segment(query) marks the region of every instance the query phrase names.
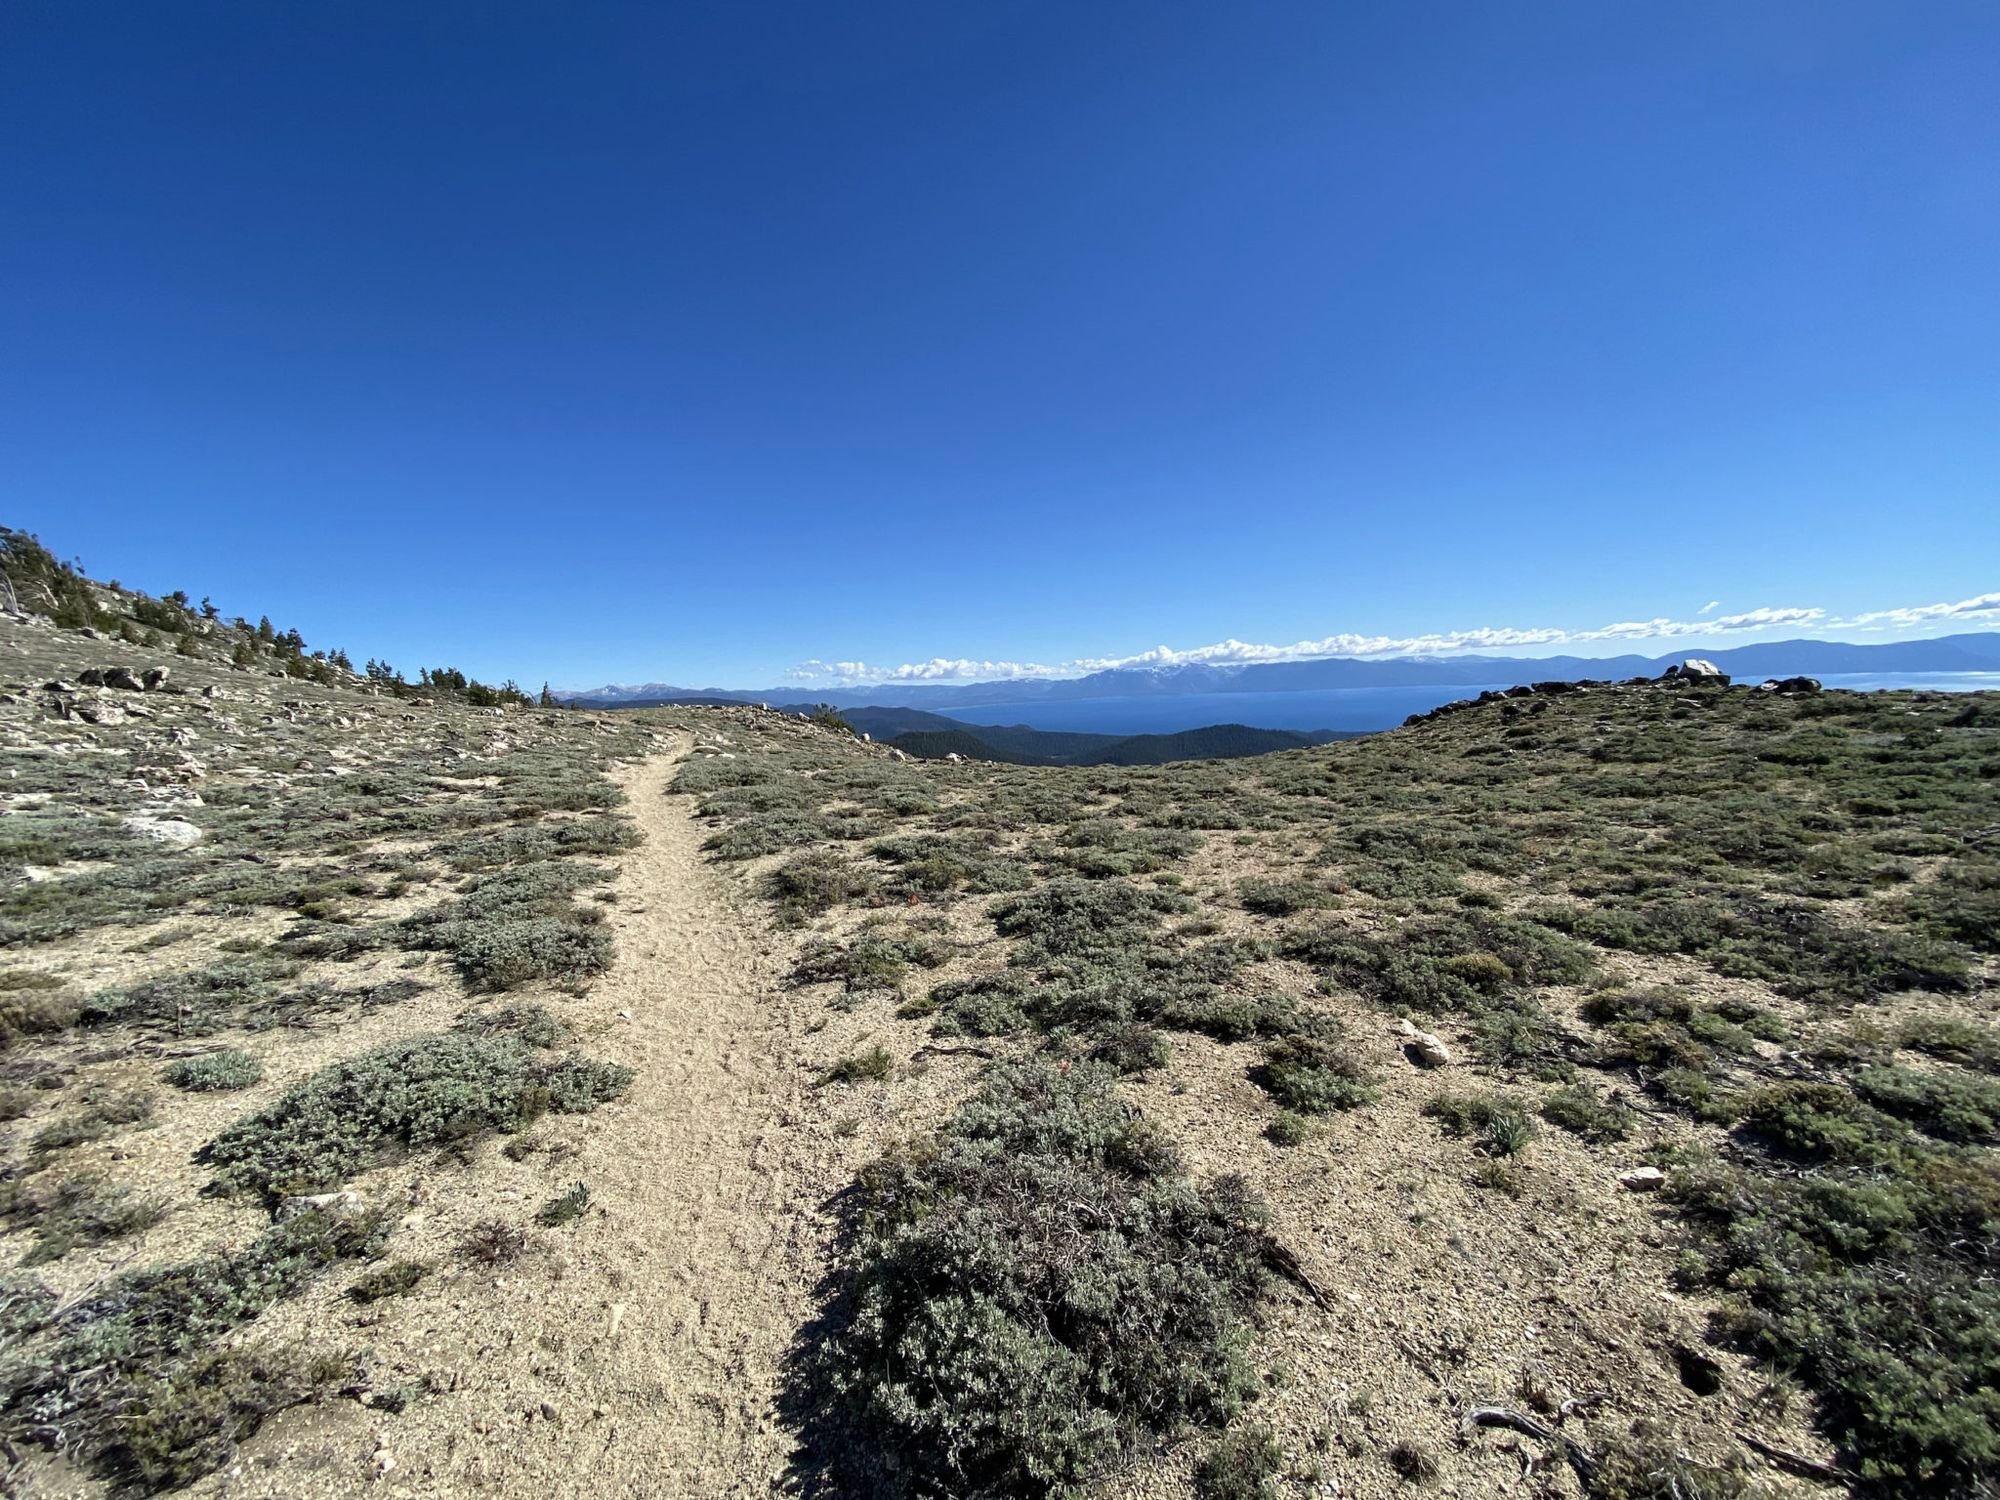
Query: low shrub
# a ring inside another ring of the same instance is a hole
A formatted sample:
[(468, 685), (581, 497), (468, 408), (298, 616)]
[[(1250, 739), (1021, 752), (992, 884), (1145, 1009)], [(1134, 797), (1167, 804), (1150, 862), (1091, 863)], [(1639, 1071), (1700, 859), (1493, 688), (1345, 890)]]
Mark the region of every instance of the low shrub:
[(2000, 1130), (2000, 1083), (1992, 1079), (1946, 1071), (1922, 1072), (1900, 1067), (1862, 1067), (1853, 1075), (1852, 1084), (1861, 1098), (1877, 1108), (1912, 1123), (1929, 1134), (1945, 1141), (1992, 1142)]
[(578, 1219), (587, 1209), (592, 1200), (592, 1192), (584, 1182), (578, 1181), (568, 1189), (550, 1199), (536, 1214), (536, 1222), (543, 1227), (558, 1227)]
[(1197, 1500), (1279, 1500), (1281, 1492), (1277, 1484), (1284, 1467), (1284, 1454), (1268, 1429), (1254, 1426), (1234, 1428), (1227, 1433), (1196, 1467), (1193, 1477)]
[(1455, 1094), (1447, 1092), (1435, 1096), (1423, 1106), (1423, 1114), (1438, 1120), (1448, 1133), (1458, 1136), (1477, 1136), (1482, 1149), (1494, 1157), (1514, 1156), (1524, 1151), (1533, 1138), (1534, 1127), (1531, 1119), (1518, 1104), (1496, 1093)]
[(417, 1262), (400, 1260), (387, 1263), (362, 1275), (347, 1288), (347, 1296), (356, 1303), (366, 1304), (403, 1294), (411, 1290), (429, 1274), (430, 1266)]
[(192, 1092), (230, 1091), (251, 1086), (260, 1081), (263, 1075), (263, 1062), (255, 1055), (239, 1049), (224, 1049), (218, 1051), (176, 1061), (164, 1069), (162, 1077), (171, 1085)]
[(606, 882), (610, 873), (599, 867), (561, 862), (541, 862), (517, 866), (477, 879), (461, 898), (406, 918), (397, 928), (405, 947), (448, 953), (473, 989), (502, 992), (541, 979), (577, 988), (609, 968), (613, 947), (599, 908), (578, 903), (574, 893)]
[(863, 1051), (840, 1058), (822, 1074), (822, 1083), (850, 1083), (864, 1081), (880, 1081), (888, 1078), (893, 1070), (893, 1057), (878, 1043)]
[(542, 1055), (513, 1036), (484, 1037), (453, 1031), (382, 1047), (319, 1071), (268, 1107), (228, 1128), (204, 1152), (222, 1188), (271, 1196), (330, 1190), (367, 1165), (425, 1145), (462, 1140), (490, 1129), (517, 1130), (545, 1112), (584, 1113), (623, 1093), (632, 1076), (628, 1068), (571, 1054), (557, 1059)]
[(1365, 1066), (1355, 1056), (1352, 1046), (1333, 1036), (1294, 1035), (1278, 1039), (1267, 1046), (1263, 1064), (1256, 1074), (1258, 1082), (1282, 1105), (1301, 1114), (1324, 1114), (1372, 1103), (1379, 1095)]
[(468, 1259), (491, 1266), (508, 1263), (519, 1257), (526, 1245), (526, 1234), (516, 1225), (497, 1217), (480, 1220), (469, 1229), (459, 1242), (459, 1251)]
[(163, 1221), (169, 1211), (165, 1200), (155, 1195), (141, 1193), (128, 1186), (110, 1186), (93, 1177), (79, 1176), (48, 1183), (35, 1176), (7, 1183), (0, 1190), (0, 1216), (11, 1226), (27, 1225), (37, 1237), (20, 1264), (34, 1266), (59, 1260), (76, 1248), (101, 1244), (139, 1234)]
[(1323, 909), (1337, 904), (1338, 898), (1322, 886), (1300, 879), (1276, 880), (1252, 879), (1244, 882), (1238, 889), (1238, 898), (1244, 909), (1258, 915), (1280, 917), (1293, 915), (1301, 911)]
[(387, 1229), (380, 1216), (307, 1213), (274, 1226), (245, 1247), (120, 1276), (69, 1304), (55, 1319), (51, 1337), (11, 1370), (1, 1414), (11, 1439), (60, 1447), (102, 1478), (147, 1492), (186, 1483), (221, 1466), (268, 1413), (312, 1396), (331, 1380), (332, 1362), (254, 1349), (216, 1349), (215, 1342), (308, 1285), (339, 1261), (376, 1254)]
[(1613, 1100), (1603, 1100), (1589, 1087), (1579, 1084), (1558, 1090), (1543, 1101), (1541, 1112), (1543, 1119), (1593, 1144), (1609, 1143), (1626, 1139), (1631, 1133), (1634, 1115), (1630, 1108)]
[(1035, 1063), (1001, 1069), (933, 1140), (891, 1154), (864, 1172), (850, 1201), (855, 1245), (845, 1265), (845, 1317), (801, 1373), (829, 1383), (857, 1420), (881, 1435), (924, 1487), (950, 1492), (1036, 1496), (1068, 1490), (1138, 1446), (1189, 1423), (1227, 1420), (1253, 1385), (1247, 1361), (1252, 1311), (1266, 1276), (1261, 1211), (1238, 1180), (1201, 1188), (1184, 1178), (1143, 1123), (1116, 1099), (1108, 1069)]
[(1311, 1134), (1311, 1123), (1305, 1116), (1291, 1109), (1281, 1109), (1267, 1126), (1264, 1133), (1270, 1143), (1283, 1147), (1291, 1147), (1303, 1143)]
[(1151, 1026), (1134, 1022), (1111, 1026), (1099, 1036), (1089, 1053), (1092, 1060), (1107, 1065), (1120, 1074), (1136, 1074), (1165, 1066), (1171, 1055), (1166, 1037)]
[(873, 875), (849, 856), (829, 851), (812, 851), (795, 857), (771, 872), (766, 881), (768, 893), (784, 907), (797, 914), (817, 914), (868, 894), (874, 887)]

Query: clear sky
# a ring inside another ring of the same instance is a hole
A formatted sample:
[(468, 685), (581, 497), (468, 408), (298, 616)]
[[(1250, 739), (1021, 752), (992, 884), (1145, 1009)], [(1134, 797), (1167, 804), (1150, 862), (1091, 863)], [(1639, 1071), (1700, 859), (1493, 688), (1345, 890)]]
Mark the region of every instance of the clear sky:
[[(2000, 585), (2000, 7), (1982, 3), (1419, 3), (293, 4), (11, 0), (0, 21), (0, 515), (104, 575), (159, 591), (183, 587), (362, 655), (580, 687), (617, 679), (762, 686), (804, 661), (1065, 663), (1211, 645), (1722, 620), (1760, 609), (1810, 609), (1828, 634), (1867, 614), (1968, 601)], [(1995, 627), (1998, 608), (1891, 617), (1926, 632)]]

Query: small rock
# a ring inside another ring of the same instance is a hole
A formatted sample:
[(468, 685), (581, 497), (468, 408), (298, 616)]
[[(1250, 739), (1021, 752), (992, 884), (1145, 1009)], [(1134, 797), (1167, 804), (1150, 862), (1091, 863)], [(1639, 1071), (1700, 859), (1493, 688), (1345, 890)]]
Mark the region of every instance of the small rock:
[(168, 678), (170, 669), (164, 666), (157, 666), (145, 669), (141, 676), (141, 686), (143, 691), (155, 691), (162, 687)]
[(1452, 1055), (1447, 1045), (1437, 1035), (1420, 1030), (1405, 1019), (1398, 1022), (1396, 1030), (1402, 1045), (1411, 1060), (1425, 1067), (1442, 1067), (1452, 1064)]
[(1767, 680), (1759, 685), (1758, 691), (1770, 693), (1799, 694), (1814, 694), (1822, 691), (1822, 683), (1817, 679), (1806, 676), (1795, 676), (1786, 678)]
[(1640, 1192), (1653, 1192), (1664, 1186), (1668, 1175), (1660, 1168), (1648, 1166), (1625, 1172), (1618, 1179), (1621, 1186), (1629, 1191)]

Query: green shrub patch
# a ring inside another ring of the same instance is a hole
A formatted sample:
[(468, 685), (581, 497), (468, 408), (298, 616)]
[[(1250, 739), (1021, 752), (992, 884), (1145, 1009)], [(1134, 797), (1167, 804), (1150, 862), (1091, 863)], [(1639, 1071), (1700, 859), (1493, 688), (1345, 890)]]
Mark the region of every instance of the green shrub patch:
[(1143, 1121), (1116, 1099), (1110, 1072), (1083, 1063), (1067, 1070), (1040, 1063), (1004, 1068), (935, 1138), (893, 1153), (868, 1170), (854, 1189), (845, 1317), (805, 1374), (829, 1386), (854, 1418), (875, 1431), (920, 1488), (947, 1492), (1036, 1496), (1068, 1492), (1147, 1440), (1233, 1415), (1253, 1385), (1246, 1354), (1267, 1251), (1259, 1207), (1238, 1180), (1201, 1187), (1186, 1178)]
[(584, 1113), (623, 1093), (632, 1076), (629, 1069), (574, 1054), (552, 1058), (510, 1034), (486, 1036), (451, 1031), (380, 1048), (321, 1070), (268, 1107), (228, 1128), (204, 1151), (221, 1187), (273, 1197), (330, 1190), (365, 1167), (418, 1147), (465, 1139), (488, 1130), (518, 1130), (545, 1112)]

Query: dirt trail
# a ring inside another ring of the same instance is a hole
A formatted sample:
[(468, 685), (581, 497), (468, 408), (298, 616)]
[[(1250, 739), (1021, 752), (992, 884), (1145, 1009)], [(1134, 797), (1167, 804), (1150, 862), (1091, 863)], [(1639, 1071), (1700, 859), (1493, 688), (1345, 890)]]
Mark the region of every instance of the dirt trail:
[(644, 842), (623, 859), (610, 918), (618, 947), (614, 969), (583, 1001), (566, 1004), (593, 1054), (616, 1058), (637, 1070), (627, 1099), (577, 1128), (577, 1153), (553, 1165), (531, 1157), (533, 1200), (489, 1205), (517, 1220), (552, 1187), (581, 1178), (594, 1195), (586, 1219), (537, 1234), (530, 1255), (472, 1286), (433, 1285), (369, 1336), (406, 1368), (424, 1368), (448, 1388), (365, 1430), (278, 1433), (219, 1493), (674, 1497), (770, 1493), (793, 1446), (773, 1411), (789, 1338), (808, 1317), (824, 1232), (809, 1141), (786, 1128), (800, 1120), (812, 1074), (797, 1060), (787, 991), (764, 937), (703, 858), (687, 800), (663, 795), (686, 744), (622, 774)]

